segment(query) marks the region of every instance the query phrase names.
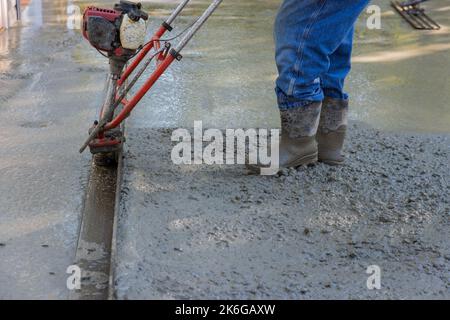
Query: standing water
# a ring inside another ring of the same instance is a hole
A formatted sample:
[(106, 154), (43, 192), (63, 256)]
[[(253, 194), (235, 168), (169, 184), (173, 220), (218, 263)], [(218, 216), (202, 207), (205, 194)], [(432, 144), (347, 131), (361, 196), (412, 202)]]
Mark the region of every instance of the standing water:
[[(133, 126), (142, 127), (165, 127), (192, 126), (194, 120), (203, 120), (204, 126), (219, 127), (242, 127), (279, 126), (279, 121), (274, 90), (274, 83), (277, 73), (274, 61), (273, 24), (280, 0), (264, 0), (252, 1), (226, 0), (183, 52), (184, 59), (180, 62), (175, 62), (134, 111), (130, 119)], [(442, 29), (438, 31), (421, 31), (412, 29), (390, 6), (390, 1), (372, 1), (382, 9), (381, 30), (371, 30), (365, 25), (370, 13), (364, 12), (357, 23), (352, 71), (347, 82), (347, 90), (351, 97), (351, 119), (363, 121), (381, 129), (428, 132), (450, 132), (450, 83), (447, 78), (450, 65), (450, 0), (432, 1), (425, 6), (428, 13), (441, 24)], [(150, 14), (149, 32), (153, 32), (174, 7), (177, 1), (146, 1), (143, 6)], [(191, 24), (210, 2), (206, 0), (194, 0), (175, 23), (175, 29), (169, 36), (176, 34)], [(95, 1), (100, 5), (111, 5), (110, 1)], [(104, 58), (96, 56), (100, 63)]]

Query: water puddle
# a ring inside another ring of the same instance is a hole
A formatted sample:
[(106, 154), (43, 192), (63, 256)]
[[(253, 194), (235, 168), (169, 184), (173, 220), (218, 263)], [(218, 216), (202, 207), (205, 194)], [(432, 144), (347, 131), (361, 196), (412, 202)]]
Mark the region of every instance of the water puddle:
[[(132, 125), (138, 127), (159, 127), (192, 126), (194, 120), (203, 120), (204, 126), (225, 127), (277, 126), (279, 122), (274, 91), (274, 81), (277, 75), (274, 62), (273, 23), (280, 0), (250, 1), (227, 0), (183, 52), (184, 59), (180, 62), (175, 62), (139, 105), (130, 119)], [(364, 121), (380, 129), (426, 132), (450, 132), (450, 83), (447, 76), (450, 65), (450, 0), (427, 3), (426, 8), (430, 15), (442, 25), (441, 31), (415, 31), (392, 10), (388, 1), (377, 1), (382, 9), (382, 30), (368, 30), (365, 25), (368, 14), (363, 14), (359, 20), (355, 40), (353, 71), (347, 80), (347, 88), (352, 98), (351, 119)], [(28, 30), (26, 36), (16, 28), (0, 34), (0, 72), (2, 76), (13, 69), (30, 54), (45, 53), (44, 49), (27, 47), (27, 41), (33, 34), (30, 30), (41, 32), (57, 24), (65, 23), (66, 1), (57, 1), (53, 7), (43, 0), (32, 0), (24, 18)], [(72, 58), (86, 68), (92, 68), (93, 72), (107, 72), (107, 61), (83, 41), (72, 46), (67, 46), (71, 51)], [(178, 1), (144, 1), (144, 6), (151, 14), (149, 30), (155, 30)], [(211, 1), (198, 0), (193, 2), (177, 21), (172, 35), (189, 25)], [(111, 6), (111, 1), (84, 1), (70, 1), (84, 8), (88, 4)], [(23, 48), (13, 58), (9, 52), (19, 45)], [(54, 13), (42, 15), (43, 9)]]
[[(193, 120), (202, 120), (206, 126), (224, 127), (275, 126), (279, 123), (273, 87), (276, 73), (273, 56), (272, 24), (280, 1), (271, 0), (254, 2), (249, 1), (227, 0), (185, 51), (183, 61), (172, 66), (138, 108), (130, 119), (135, 127), (192, 126)], [(391, 8), (388, 1), (382, 1), (382, 30), (370, 30), (365, 27), (368, 14), (363, 14), (358, 22), (358, 31), (355, 38), (353, 70), (347, 81), (347, 88), (352, 98), (351, 119), (364, 121), (380, 129), (428, 132), (450, 132), (450, 84), (446, 70), (450, 68), (450, 14), (450, 1), (435, 2), (426, 6), (428, 11), (443, 27), (440, 31), (413, 31)], [(176, 26), (181, 30), (193, 20), (209, 2), (199, 0), (181, 17)], [(164, 16), (168, 14), (172, 5), (151, 3), (146, 5), (154, 17), (149, 29), (154, 30)]]

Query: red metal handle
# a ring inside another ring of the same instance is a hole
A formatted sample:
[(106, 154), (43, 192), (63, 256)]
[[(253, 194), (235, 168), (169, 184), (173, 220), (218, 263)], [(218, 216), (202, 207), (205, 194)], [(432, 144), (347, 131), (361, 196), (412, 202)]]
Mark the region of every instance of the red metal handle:
[(118, 81), (118, 86), (120, 86), (127, 80), (129, 76), (146, 56), (154, 46), (154, 42), (159, 40), (164, 34), (167, 30), (167, 29), (163, 24), (156, 32), (149, 43), (144, 46), (135, 58), (129, 65), (125, 70)]
[(166, 58), (159, 64), (155, 70), (147, 80), (133, 97), (132, 99), (128, 101), (120, 113), (110, 122), (105, 125), (104, 130), (106, 131), (117, 127), (128, 115), (134, 108), (137, 104), (149, 90), (175, 59), (175, 58), (172, 54), (168, 54)]

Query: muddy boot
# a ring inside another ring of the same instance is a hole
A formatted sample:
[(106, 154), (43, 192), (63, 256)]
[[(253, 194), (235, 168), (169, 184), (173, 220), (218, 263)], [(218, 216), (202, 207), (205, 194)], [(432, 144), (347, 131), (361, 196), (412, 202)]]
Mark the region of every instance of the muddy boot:
[(322, 109), (319, 127), (317, 134), (318, 152), (319, 161), (331, 165), (338, 165), (344, 163), (344, 155), (343, 157), (342, 152), (348, 121), (347, 119), (348, 115), (348, 100), (325, 98)]
[[(281, 122), (281, 133), (279, 151), (279, 165), (280, 169), (300, 166), (314, 163), (318, 161), (318, 149), (315, 137), (319, 123), (321, 106), (322, 102), (314, 102), (306, 106), (290, 109), (280, 110)], [(265, 166), (259, 165), (247, 165), (247, 168), (254, 172), (259, 172), (260, 168)]]

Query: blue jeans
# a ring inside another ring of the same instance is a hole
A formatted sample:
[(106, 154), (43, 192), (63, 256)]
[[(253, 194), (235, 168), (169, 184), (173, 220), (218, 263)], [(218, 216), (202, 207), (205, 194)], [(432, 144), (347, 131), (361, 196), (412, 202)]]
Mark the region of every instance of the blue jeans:
[(276, 81), (276, 91), (280, 109), (292, 108), (306, 105), (314, 101), (322, 101), (325, 96), (333, 98), (344, 99), (349, 98), (343, 89), (345, 79), (351, 68), (351, 59), (354, 25), (358, 17), (370, 0), (284, 0), (278, 13), (275, 24), (276, 61), (279, 75)]

